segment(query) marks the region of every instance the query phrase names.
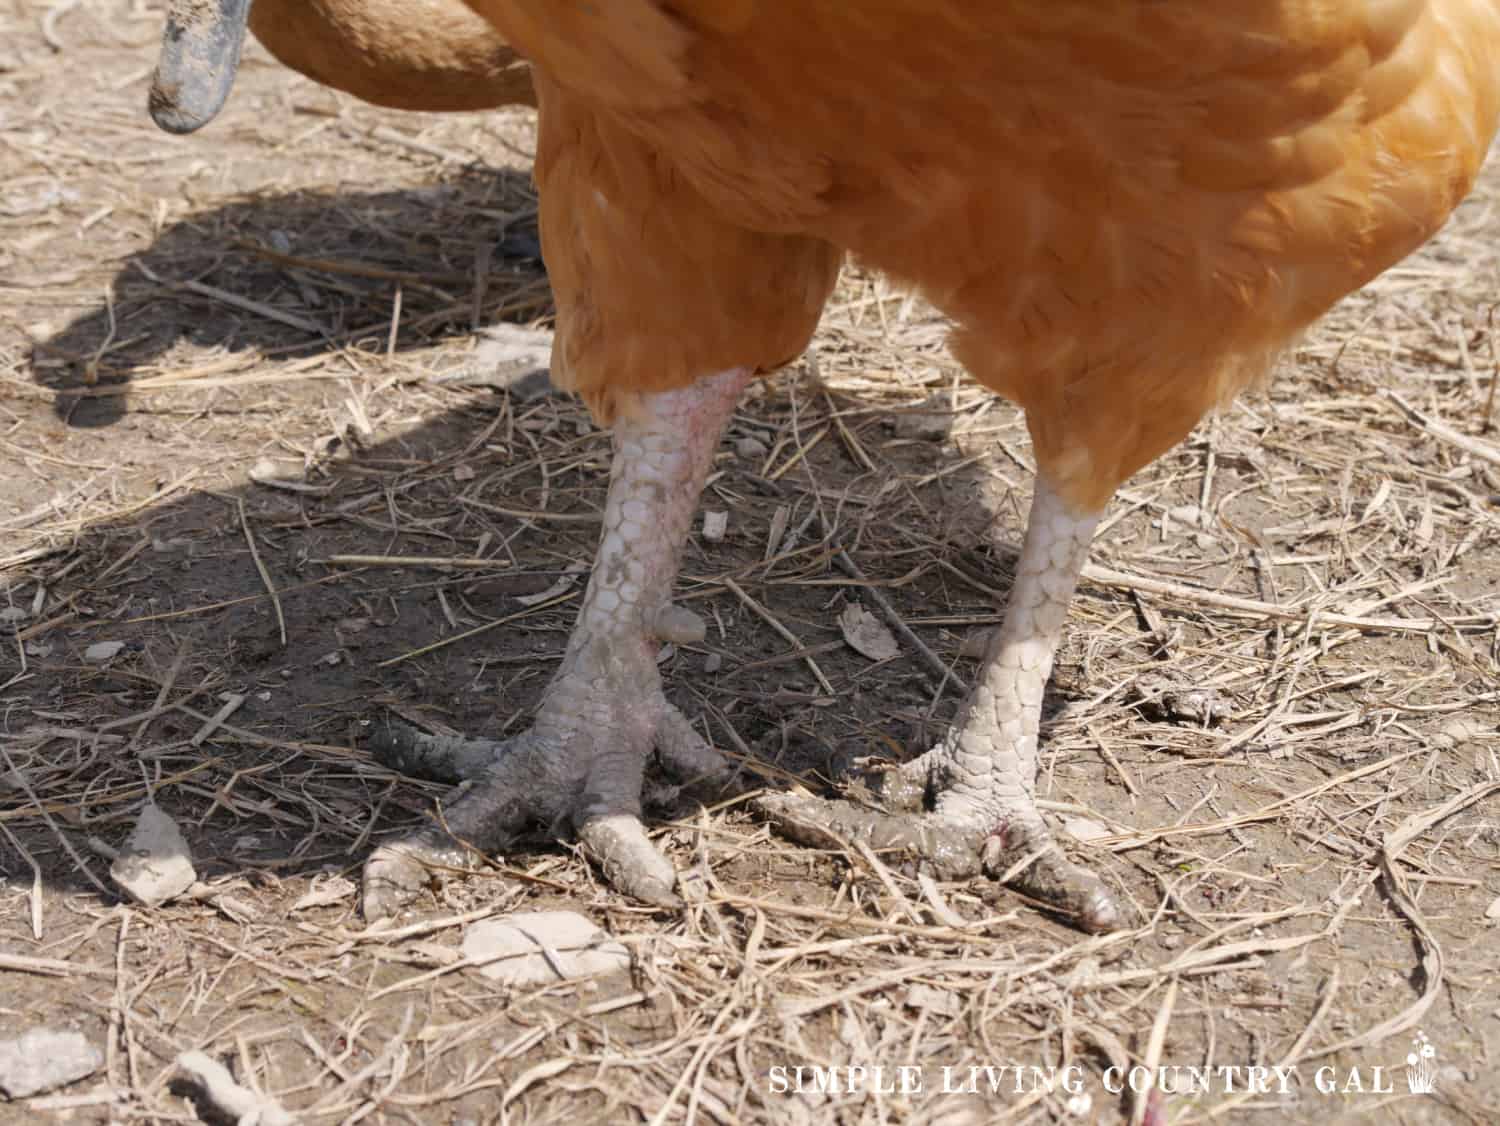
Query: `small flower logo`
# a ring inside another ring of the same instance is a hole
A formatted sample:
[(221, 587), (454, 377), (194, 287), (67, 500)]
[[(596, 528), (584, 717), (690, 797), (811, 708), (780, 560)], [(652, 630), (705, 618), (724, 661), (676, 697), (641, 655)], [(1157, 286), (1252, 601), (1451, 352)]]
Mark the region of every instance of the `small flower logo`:
[(1409, 1090), (1414, 1094), (1430, 1094), (1435, 1091), (1437, 1072), (1435, 1046), (1430, 1043), (1424, 1031), (1420, 1030), (1412, 1041), (1412, 1050), (1406, 1057), (1406, 1074)]

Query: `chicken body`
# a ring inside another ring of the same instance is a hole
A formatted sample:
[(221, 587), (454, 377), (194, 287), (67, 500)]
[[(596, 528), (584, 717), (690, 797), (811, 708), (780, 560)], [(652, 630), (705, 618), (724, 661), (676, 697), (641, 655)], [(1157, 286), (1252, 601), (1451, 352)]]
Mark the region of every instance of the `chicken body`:
[[(794, 836), (823, 842), (854, 838), (919, 852), (946, 874), (1002, 873), (1094, 930), (1118, 926), (1124, 917), (1108, 888), (1056, 850), (1032, 798), (1042, 691), (1092, 530), (1113, 492), (1130, 474), (1181, 441), (1205, 413), (1265, 374), (1279, 352), (1318, 315), (1428, 239), (1469, 189), (1496, 128), (1500, 4), (1490, 0), (1272, 0), (1243, 4), (1051, 0), (993, 5), (936, 0), (609, 0), (467, 0), (534, 64), (541, 119), (537, 164), (543, 244), (559, 314), (553, 373), (620, 436), (603, 545), (570, 654), (541, 707), (536, 737), (496, 759), (487, 781), (446, 812), (454, 835), (482, 846), (499, 843), (526, 811), (571, 820), (620, 886), (649, 898), (668, 899), (671, 870), (638, 832), (641, 765), (653, 745), (682, 741), (650, 659), (670, 604), (660, 568), (674, 565), (718, 434), (745, 379), (790, 360), (806, 346), (846, 252), (918, 288), (955, 321), (954, 350), (976, 378), (1024, 407), (1038, 463), (1037, 491), (1007, 616), (951, 736), (908, 770), (888, 796), (930, 799), (930, 811), (892, 819), (804, 797), (777, 796), (763, 804)], [(456, 858), (435, 831), (375, 855), (367, 869), (367, 910), (392, 905), (414, 885), (421, 862)], [(525, 763), (546, 756), (557, 798), (523, 793)], [(646, 568), (652, 583), (621, 580)]]
[(1287, 0), (1208, 6), (1190, 1), (1051, 0), (999, 5), (913, 0), (568, 3), (534, 0), (471, 0), (537, 67), (545, 86), (537, 174), (562, 338), (559, 373), (608, 420), (628, 395), (670, 388), (736, 365), (773, 367), (802, 350), (844, 250), (920, 289), (958, 324), (956, 351), (976, 378), (1025, 407), (1046, 473), (1074, 504), (1097, 508), (1128, 475), (1178, 442), (1205, 412), (1265, 372), (1278, 350), (1333, 303), (1424, 242), (1469, 189), (1495, 126), (1500, 7), (1489, 0)]

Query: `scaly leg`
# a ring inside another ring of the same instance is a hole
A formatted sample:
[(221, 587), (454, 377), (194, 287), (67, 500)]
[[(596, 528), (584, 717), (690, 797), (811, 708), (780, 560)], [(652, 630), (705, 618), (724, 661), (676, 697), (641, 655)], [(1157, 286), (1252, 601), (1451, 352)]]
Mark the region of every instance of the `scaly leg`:
[(693, 614), (669, 602), (683, 547), (719, 438), (751, 374), (742, 368), (702, 379), (685, 389), (642, 397), (640, 411), (619, 422), (601, 540), (582, 608), (561, 665), (547, 688), (531, 730), (506, 741), (443, 740), (400, 734), (376, 746), (376, 754), (400, 769), (448, 778), (476, 777), (473, 788), (442, 811), (441, 824), (375, 850), (364, 869), (364, 911), (372, 920), (398, 910), (426, 885), (434, 868), (470, 868), (477, 852), (503, 849), (527, 824), (540, 822), (562, 836), (573, 829), (614, 886), (647, 902), (676, 903), (674, 869), (646, 838), (640, 819), (644, 767), (653, 745), (679, 776), (718, 772), (724, 765), (664, 696), (654, 656), (659, 641), (701, 641), (705, 627)]
[(853, 839), (926, 857), (945, 878), (963, 879), (982, 871), (1001, 878), (1072, 916), (1088, 931), (1118, 930), (1124, 917), (1112, 894), (1094, 874), (1066, 860), (1054, 842), (1033, 800), (1041, 704), (1068, 609), (1100, 513), (1072, 512), (1045, 480), (1039, 478), (1004, 623), (991, 643), (980, 675), (945, 741), (889, 778), (882, 790), (893, 806), (910, 806), (927, 794), (934, 798), (931, 813), (887, 813), (803, 795), (773, 794), (756, 803), (789, 837), (824, 847)]

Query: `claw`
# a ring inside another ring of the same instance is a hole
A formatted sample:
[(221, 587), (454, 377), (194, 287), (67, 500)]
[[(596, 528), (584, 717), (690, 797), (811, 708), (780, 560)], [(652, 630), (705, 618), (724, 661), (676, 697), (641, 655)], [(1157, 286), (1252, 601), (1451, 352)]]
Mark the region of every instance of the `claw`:
[(990, 836), (980, 850), (980, 863), (986, 874), (1048, 905), (1075, 920), (1081, 928), (1091, 933), (1108, 933), (1124, 929), (1127, 925), (1125, 915), (1116, 897), (1095, 873), (1068, 860), (1050, 838), (1040, 842), (1032, 854), (1012, 863), (1006, 863), (1017, 854), (1015, 847), (1002, 845), (998, 837)]
[(363, 872), (361, 910), (368, 923), (395, 916), (430, 886), (434, 874), (430, 856), (415, 856), (405, 845), (379, 846), (366, 861)]
[(658, 610), (653, 617), (649, 633), (659, 640), (676, 644), (699, 644), (706, 638), (706, 624), (700, 616), (685, 608), (669, 603)]
[(149, 113), (160, 128), (168, 132), (180, 134), (192, 132), (213, 120), (227, 99), (236, 75), (252, 0), (171, 0), (160, 53), (148, 100)]
[(617, 814), (589, 819), (577, 827), (578, 837), (591, 857), (600, 865), (608, 882), (615, 888), (644, 902), (661, 907), (680, 907), (684, 901), (674, 892), (677, 880), (676, 869), (649, 841), (639, 818)]

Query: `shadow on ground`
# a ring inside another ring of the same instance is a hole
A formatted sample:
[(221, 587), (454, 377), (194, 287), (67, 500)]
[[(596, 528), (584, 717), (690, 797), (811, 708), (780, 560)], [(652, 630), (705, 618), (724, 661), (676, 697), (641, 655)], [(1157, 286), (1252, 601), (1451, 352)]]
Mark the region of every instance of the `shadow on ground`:
[[(186, 480), (201, 470), (236, 480), (253, 462), (264, 484), (188, 485), (114, 516), (93, 490), (67, 538), (53, 537), (10, 584), (17, 593), (43, 586), (57, 612), (22, 629), (13, 764), (28, 782), (7, 804), (21, 843), (54, 888), (89, 890), (108, 881), (79, 834), (120, 844), (147, 789), (183, 827), (207, 877), (242, 871), (264, 881), (324, 870), (353, 875), (374, 843), (427, 817), (442, 788), (398, 779), (360, 751), (369, 721), (386, 708), (478, 735), (511, 732), (523, 723), (562, 652), (576, 602), (534, 606), (548, 592), (579, 593), (603, 501), (610, 442), (570, 398), (435, 384), (428, 376), (469, 345), (474, 320), (531, 319), (548, 309), (529, 187), (519, 173), (473, 171), (432, 189), (359, 194), (304, 193), (227, 204), (165, 229), (149, 250), (122, 263), (111, 299), (36, 345), (32, 369), (71, 428), (115, 428), (91, 446), (103, 460), (74, 466)], [(917, 662), (869, 663), (838, 644), (837, 611), (848, 595), (821, 584), (829, 565), (799, 490), (765, 477), (759, 460), (726, 451), (713, 493), (735, 511), (727, 540), (689, 546), (685, 590), (705, 599), (716, 625), (708, 643), (663, 655), (668, 689), (720, 747), (747, 747), (781, 768), (835, 777), (861, 755), (900, 756), (924, 748), (957, 703)], [(914, 527), (913, 549), (951, 551), (985, 582), (1004, 589), (1011, 560), (978, 547), (977, 493), (966, 470), (915, 489), (914, 503), (945, 511), (940, 527)], [(364, 439), (320, 383), (236, 384), (234, 375), (295, 374), (307, 362), (367, 391), (368, 412), (399, 421)], [(987, 613), (975, 590), (925, 567), (897, 593), (914, 613), (935, 606)], [(793, 376), (734, 424), (728, 437), (769, 443), (803, 390)], [(714, 580), (729, 572), (820, 653), (806, 660)], [(880, 483), (831, 444), (808, 459), (824, 488), (864, 491)], [(861, 551), (873, 512), (833, 509), (843, 541), (875, 576), (884, 568)], [(764, 566), (767, 536), (784, 508), (797, 514), (780, 563)], [(903, 452), (904, 467), (924, 476), (945, 461), (939, 446), (920, 442)], [(460, 559), (456, 565), (396, 567), (355, 557)], [(169, 396), (117, 393), (176, 379)], [(20, 854), (0, 838), (5, 869), (16, 870)], [(198, 389), (221, 370), (233, 373), (226, 388)], [(50, 824), (32, 815), (39, 803), (56, 811)], [(209, 718), (238, 700), (216, 728)], [(474, 267), (488, 260), (481, 291)], [(880, 426), (875, 412), (854, 427)]]
[[(31, 366), (41, 384), (57, 392), (56, 410), (72, 426), (109, 427), (125, 414), (125, 401), (109, 389), (153, 373), (185, 378), (206, 367), (203, 353), (296, 360), (351, 346), (402, 350), (428, 347), (500, 319), (530, 320), (547, 307), (529, 176), (518, 171), (474, 167), (429, 188), (364, 193), (313, 191), (257, 197), (204, 210), (163, 229), (147, 251), (125, 258), (109, 287), (111, 298), (35, 344)], [(107, 393), (89, 393), (91, 379)]]

